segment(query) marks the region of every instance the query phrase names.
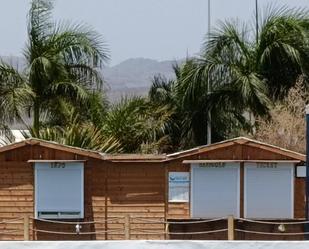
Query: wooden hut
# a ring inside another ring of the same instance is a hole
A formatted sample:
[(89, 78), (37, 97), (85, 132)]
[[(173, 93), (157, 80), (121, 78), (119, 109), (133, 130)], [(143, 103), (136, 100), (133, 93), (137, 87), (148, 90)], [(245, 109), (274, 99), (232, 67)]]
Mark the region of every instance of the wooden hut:
[[(233, 215), (240, 228), (244, 228), (242, 219), (288, 221), (302, 220), (305, 216), (305, 178), (304, 167), (305, 155), (253, 140), (241, 137), (168, 155), (111, 155), (58, 144), (37, 139), (30, 139), (0, 148), (0, 240), (55, 240), (78, 239), (82, 240), (103, 239), (139, 239), (194, 238), (225, 239), (227, 235), (225, 217)], [(222, 221), (203, 226), (199, 223), (187, 227), (177, 222), (194, 221), (222, 218)], [(197, 229), (219, 230), (219, 233), (204, 236)], [(245, 239), (258, 238), (257, 234), (244, 236), (237, 232), (237, 239)], [(275, 231), (278, 226), (272, 226), (268, 231)], [(190, 236), (181, 236), (189, 231), (193, 231)], [(303, 228), (293, 229), (291, 231), (302, 232)]]

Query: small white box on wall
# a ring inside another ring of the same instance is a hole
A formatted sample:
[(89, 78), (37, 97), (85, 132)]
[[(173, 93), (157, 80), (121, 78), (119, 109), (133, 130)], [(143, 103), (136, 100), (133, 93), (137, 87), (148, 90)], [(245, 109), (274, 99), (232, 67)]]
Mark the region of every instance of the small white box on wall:
[(306, 166), (297, 166), (296, 169), (296, 177), (306, 177)]

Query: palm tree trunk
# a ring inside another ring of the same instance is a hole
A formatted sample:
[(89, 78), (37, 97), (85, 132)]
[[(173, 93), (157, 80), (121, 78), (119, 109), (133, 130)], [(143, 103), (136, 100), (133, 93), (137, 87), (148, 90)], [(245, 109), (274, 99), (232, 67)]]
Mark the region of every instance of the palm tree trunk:
[(37, 100), (34, 102), (33, 117), (33, 130), (35, 135), (38, 136), (40, 127), (39, 128), (40, 124), (40, 117), (39, 119), (40, 113), (40, 106)]

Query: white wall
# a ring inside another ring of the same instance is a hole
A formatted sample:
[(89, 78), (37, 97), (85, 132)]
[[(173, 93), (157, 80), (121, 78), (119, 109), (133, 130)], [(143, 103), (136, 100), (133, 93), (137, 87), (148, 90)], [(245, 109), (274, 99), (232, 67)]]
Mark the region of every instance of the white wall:
[(305, 249), (309, 248), (309, 241), (187, 241), (163, 241), (165, 240), (157, 241), (146, 241), (137, 240), (133, 241), (64, 241), (57, 241), (53, 242), (47, 241), (30, 241), (22, 242), (24, 241), (14, 242), (12, 241), (8, 242), (0, 241), (0, 248), (11, 249), (82, 249), (124, 249), (122, 248), (131, 249), (252, 249), (279, 249)]

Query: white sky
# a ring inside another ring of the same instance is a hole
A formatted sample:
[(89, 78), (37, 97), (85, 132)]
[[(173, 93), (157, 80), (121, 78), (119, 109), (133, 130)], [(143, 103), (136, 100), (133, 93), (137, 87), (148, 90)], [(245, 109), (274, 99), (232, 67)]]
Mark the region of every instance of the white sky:
[[(198, 52), (207, 29), (207, 0), (55, 0), (54, 19), (69, 20), (78, 22), (83, 21), (92, 26), (103, 35), (109, 46), (112, 58), (110, 64), (116, 64), (128, 58), (143, 57), (161, 60), (171, 60), (185, 57), (187, 53), (194, 54)], [(0, 55), (21, 55), (26, 39), (26, 17), (29, 6), (30, 0), (0, 0)], [(212, 24), (215, 24), (218, 19), (222, 20), (236, 17), (243, 20), (251, 20), (254, 14), (255, 0), (211, 0)], [(285, 5), (293, 7), (309, 7), (309, 0), (258, 0), (261, 8), (271, 4), (278, 6)]]

